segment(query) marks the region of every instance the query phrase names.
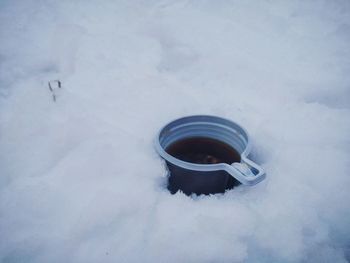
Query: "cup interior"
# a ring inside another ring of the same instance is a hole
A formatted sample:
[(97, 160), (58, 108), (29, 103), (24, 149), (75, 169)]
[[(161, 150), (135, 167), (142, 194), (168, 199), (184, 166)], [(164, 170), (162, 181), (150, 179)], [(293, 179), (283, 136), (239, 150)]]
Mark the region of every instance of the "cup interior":
[(166, 148), (166, 152), (172, 156), (182, 161), (198, 164), (212, 164), (225, 163), (230, 164), (241, 161), (241, 156), (235, 149), (223, 142), (212, 138), (204, 137), (189, 137), (175, 142)]
[(176, 142), (190, 138), (200, 137), (203, 138), (210, 138), (222, 142), (236, 150), (239, 155), (243, 154), (248, 145), (248, 134), (237, 124), (228, 120), (212, 116), (190, 116), (173, 121), (164, 127), (159, 134), (159, 144), (165, 151), (170, 146)]

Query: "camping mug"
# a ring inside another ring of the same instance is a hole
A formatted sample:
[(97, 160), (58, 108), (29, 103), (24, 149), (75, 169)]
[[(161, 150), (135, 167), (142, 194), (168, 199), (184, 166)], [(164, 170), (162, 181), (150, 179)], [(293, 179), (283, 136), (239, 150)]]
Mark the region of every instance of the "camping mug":
[[(155, 147), (157, 152), (165, 161), (167, 165), (169, 173), (168, 182), (168, 188), (172, 194), (180, 190), (188, 195), (193, 193), (198, 194), (208, 194), (223, 193), (226, 189), (230, 189), (239, 184), (247, 185), (251, 186), (257, 184), (265, 178), (265, 172), (261, 167), (250, 160), (247, 157), (251, 149), (251, 144), (247, 131), (235, 122), (220, 117), (204, 115), (197, 115), (180, 118), (169, 123), (160, 130), (155, 141)], [(178, 141), (195, 137), (199, 137), (213, 139), (222, 142), (231, 147), (240, 155), (240, 162), (235, 162), (231, 164), (226, 163), (204, 164), (193, 163), (181, 160), (173, 156), (166, 152), (167, 147)]]

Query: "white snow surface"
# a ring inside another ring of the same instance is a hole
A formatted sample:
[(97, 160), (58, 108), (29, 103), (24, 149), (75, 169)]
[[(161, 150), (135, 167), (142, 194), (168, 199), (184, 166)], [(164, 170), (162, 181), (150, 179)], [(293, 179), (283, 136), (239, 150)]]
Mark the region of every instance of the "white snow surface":
[[(0, 5), (0, 262), (13, 262), (348, 262), (350, 254), (350, 4), (348, 0), (320, 1), (252, 1), (186, 1), (83, 1), (1, 0)], [(248, 130), (253, 140), (252, 158), (267, 171), (267, 179), (254, 187), (240, 186), (223, 194), (189, 197), (180, 192), (172, 196), (166, 189), (166, 167), (153, 148), (153, 139), (160, 128), (175, 118), (196, 114), (209, 114), (224, 117), (238, 122)], [(57, 90), (57, 101), (53, 102), (47, 81), (56, 79), (62, 81), (62, 89)]]

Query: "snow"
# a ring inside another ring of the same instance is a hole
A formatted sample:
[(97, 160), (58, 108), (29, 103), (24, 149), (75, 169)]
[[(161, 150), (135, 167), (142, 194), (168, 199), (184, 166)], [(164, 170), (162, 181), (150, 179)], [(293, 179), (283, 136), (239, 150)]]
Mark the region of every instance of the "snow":
[[(0, 4), (0, 260), (4, 262), (324, 262), (347, 262), (350, 257), (350, 193), (349, 189), (350, 151), (350, 5), (348, 0), (324, 1), (184, 1), (35, 1), (3, 0)], [(254, 149), (251, 157), (267, 171), (267, 179), (254, 187), (239, 187), (225, 193), (209, 196), (189, 197), (181, 193), (172, 196), (166, 189), (166, 171), (164, 165), (153, 149), (152, 140), (162, 126), (175, 118), (196, 114), (213, 114), (237, 121), (248, 130), (253, 140)], [(53, 102), (47, 81), (59, 79), (63, 89), (56, 89), (57, 101)]]

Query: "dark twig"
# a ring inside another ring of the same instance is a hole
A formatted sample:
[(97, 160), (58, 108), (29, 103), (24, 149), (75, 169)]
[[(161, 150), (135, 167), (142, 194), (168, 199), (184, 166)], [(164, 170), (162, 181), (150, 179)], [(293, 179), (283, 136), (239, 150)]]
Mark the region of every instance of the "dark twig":
[(61, 88), (60, 89), (62, 88), (61, 81), (59, 80), (52, 80), (48, 82), (48, 86), (51, 93), (52, 93), (53, 101), (56, 102), (56, 98), (55, 89), (51, 84), (52, 83), (57, 83), (57, 88)]

